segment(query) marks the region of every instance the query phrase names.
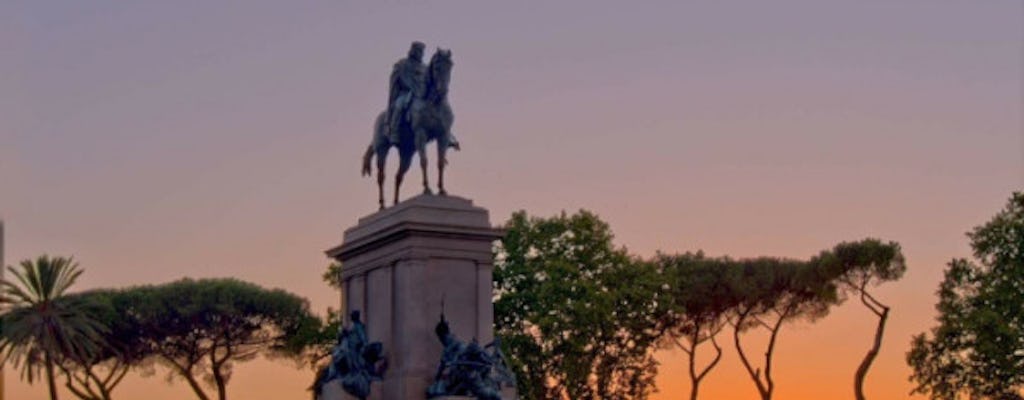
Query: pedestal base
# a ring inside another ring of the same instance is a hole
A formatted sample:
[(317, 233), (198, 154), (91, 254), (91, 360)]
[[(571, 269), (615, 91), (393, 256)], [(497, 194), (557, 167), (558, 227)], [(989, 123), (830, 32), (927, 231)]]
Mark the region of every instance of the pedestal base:
[[(316, 400), (359, 400), (359, 399), (345, 392), (338, 379), (325, 384), (322, 389), (321, 395)], [(371, 399), (372, 397), (372, 391), (371, 393)]]
[(459, 339), (467, 341), (476, 338), (481, 344), (493, 341), (492, 274), (493, 265), (492, 244), (502, 233), (491, 226), (487, 210), (473, 205), (469, 200), (452, 196), (421, 195), (361, 219), (358, 225), (345, 231), (343, 244), (327, 251), (329, 256), (341, 262), (342, 311), (347, 315), (353, 310), (361, 310), (369, 341), (382, 341), (389, 366), (382, 382), (374, 383), (370, 399), (393, 400), (423, 400), (439, 364), (442, 346), (434, 332), (443, 310), (453, 332)]
[[(518, 398), (517, 394), (515, 389), (511, 388), (506, 388), (501, 391), (500, 395), (503, 400), (517, 400)], [(476, 400), (476, 397), (466, 396), (442, 396), (438, 397), (435, 397), (429, 400)]]

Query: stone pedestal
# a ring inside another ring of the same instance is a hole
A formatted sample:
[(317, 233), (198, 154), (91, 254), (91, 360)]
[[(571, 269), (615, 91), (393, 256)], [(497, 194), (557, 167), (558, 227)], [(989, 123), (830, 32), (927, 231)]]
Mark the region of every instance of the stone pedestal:
[(361, 219), (357, 225), (345, 231), (343, 243), (327, 251), (328, 255), (342, 263), (342, 309), (347, 316), (352, 309), (361, 311), (369, 339), (383, 343), (389, 366), (384, 381), (373, 385), (370, 399), (389, 400), (423, 400), (436, 371), (442, 347), (434, 333), (444, 298), (444, 312), (454, 333), (462, 340), (478, 339), (482, 343), (493, 341), (492, 273), (493, 267), (492, 244), (502, 233), (491, 226), (487, 210), (473, 205), (470, 200), (452, 196), (421, 195)]

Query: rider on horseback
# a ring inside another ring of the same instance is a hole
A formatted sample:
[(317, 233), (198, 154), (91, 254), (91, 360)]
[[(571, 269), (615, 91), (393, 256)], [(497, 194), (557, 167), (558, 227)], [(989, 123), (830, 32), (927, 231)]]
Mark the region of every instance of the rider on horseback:
[(417, 41), (412, 43), (407, 57), (395, 63), (390, 79), (390, 88), (387, 112), (388, 120), (388, 138), (391, 143), (398, 144), (400, 139), (401, 122), (409, 123), (409, 109), (415, 98), (423, 96), (426, 88), (426, 67), (423, 62), (424, 44)]
[(373, 138), (363, 155), (362, 170), (363, 175), (371, 175), (372, 161), (376, 156), (377, 163), (378, 203), (384, 209), (384, 198), (383, 189), (385, 160), (392, 147), (396, 147), (401, 158), (395, 180), (395, 204), (398, 203), (400, 186), (404, 175), (408, 170), (413, 156), (418, 154), (423, 175), (424, 193), (432, 193), (427, 176), (427, 162), (426, 147), (429, 142), (436, 141), (438, 154), (438, 193), (445, 196), (444, 179), (444, 169), (447, 162), (446, 153), (451, 147), (458, 151), (460, 146), (452, 134), (451, 129), (454, 118), (447, 96), (452, 67), (451, 51), (439, 49), (434, 53), (429, 65), (422, 65), (424, 45), (415, 41), (410, 48), (408, 56), (395, 64), (391, 76), (388, 108), (377, 116), (374, 123)]

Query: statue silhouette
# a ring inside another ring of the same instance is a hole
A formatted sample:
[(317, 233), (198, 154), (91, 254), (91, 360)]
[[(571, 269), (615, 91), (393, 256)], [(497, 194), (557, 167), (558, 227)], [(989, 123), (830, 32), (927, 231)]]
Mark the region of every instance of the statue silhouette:
[[(377, 159), (377, 178), (380, 209), (384, 209), (384, 169), (387, 156), (391, 147), (397, 147), (400, 158), (400, 166), (395, 178), (394, 204), (398, 203), (399, 191), (404, 175), (409, 169), (414, 152), (419, 155), (423, 181), (424, 193), (432, 193), (428, 182), (426, 146), (429, 141), (437, 141), (438, 169), (438, 191), (442, 196), (447, 193), (444, 187), (444, 168), (447, 163), (446, 154), (449, 147), (459, 150), (460, 146), (451, 131), (454, 116), (447, 99), (448, 89), (453, 63), (451, 59), (451, 51), (438, 49), (433, 55), (427, 67), (424, 90), (398, 91), (397, 96), (388, 96), (401, 99), (403, 95), (412, 95), (411, 103), (404, 108), (400, 105), (396, 107), (391, 106), (377, 117), (372, 141), (364, 154), (361, 173), (366, 176), (371, 174), (371, 162), (375, 155)], [(414, 42), (410, 57), (417, 46)], [(397, 79), (394, 72), (392, 81)], [(390, 113), (402, 113), (397, 116)], [(394, 101), (400, 104), (401, 100)]]

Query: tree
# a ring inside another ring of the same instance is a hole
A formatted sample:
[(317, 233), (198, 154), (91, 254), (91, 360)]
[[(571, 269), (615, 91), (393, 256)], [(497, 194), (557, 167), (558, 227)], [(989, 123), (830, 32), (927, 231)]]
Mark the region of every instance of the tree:
[(0, 352), (3, 364), (10, 360), (21, 370), (23, 379), (32, 382), (42, 369), (45, 374), (50, 396), (54, 400), (58, 398), (55, 380), (55, 370), (65, 357), (87, 357), (102, 348), (102, 334), (107, 333), (104, 327), (89, 317), (86, 304), (66, 296), (66, 292), (75, 282), (82, 272), (71, 258), (53, 257), (43, 255), (34, 260), (25, 260), (20, 263), (20, 270), (8, 266), (8, 271), (16, 280), (0, 279), (0, 301), (10, 308), (0, 317)]
[(968, 233), (976, 262), (965, 259), (954, 259), (949, 263), (938, 291), (938, 326), (931, 329), (930, 335), (923, 333), (914, 337), (906, 359), (913, 369), (911, 378), (917, 385), (913, 392), (930, 395), (934, 399), (1024, 399), (1024, 192), (1014, 192), (1005, 207), (989, 221)]
[(630, 256), (625, 249), (613, 246), (611, 229), (593, 213), (585, 211), (569, 216), (564, 213), (551, 218), (530, 218), (520, 210), (505, 225), (506, 233), (497, 249), (494, 275), (496, 331), (517, 377), (520, 396), (525, 399), (645, 399), (653, 389), (653, 379), (656, 368), (653, 352), (658, 339), (656, 316), (662, 281), (653, 265)]
[(65, 357), (59, 366), (66, 379), (65, 385), (71, 393), (83, 400), (111, 400), (113, 391), (132, 368), (147, 365), (154, 354), (152, 344), (160, 339), (144, 336), (153, 333), (142, 329), (131, 309), (136, 304), (146, 301), (142, 293), (131, 288), (126, 289), (105, 289), (93, 290), (73, 295), (77, 300), (91, 305), (88, 313), (91, 318), (106, 327), (105, 340), (106, 345), (96, 352), (80, 356)]
[[(690, 400), (697, 400), (701, 381), (721, 361), (722, 349), (715, 338), (727, 324), (727, 314), (735, 305), (737, 299), (730, 287), (728, 280), (729, 266), (704, 257), (703, 252), (672, 255), (659, 254), (654, 260), (666, 282), (663, 288), (666, 294), (668, 310), (660, 314), (664, 333), (668, 341), (684, 352), (689, 359), (688, 372), (691, 382)], [(707, 342), (711, 343), (716, 355), (702, 368), (696, 367), (698, 348)]]
[(200, 379), (216, 388), (216, 399), (226, 400), (226, 389), (234, 363), (251, 360), (260, 354), (297, 357), (303, 354), (308, 338), (315, 337), (320, 330), (320, 320), (311, 314), (307, 300), (279, 289), (269, 290), (233, 279), (211, 279), (197, 280), (186, 279), (164, 285), (136, 288), (139, 302), (131, 306), (144, 337), (148, 338), (156, 358), (188, 383), (199, 399), (206, 400), (213, 398), (200, 383)]
[[(802, 319), (814, 320), (827, 314), (830, 305), (837, 301), (836, 287), (818, 269), (801, 261), (763, 257), (743, 260), (719, 259), (720, 263), (731, 267), (730, 281), (733, 294), (738, 299), (730, 312), (730, 324), (734, 327), (733, 340), (741, 361), (763, 400), (770, 400), (773, 396), (775, 384), (772, 373), (772, 362), (778, 338), (784, 323)], [(764, 354), (763, 370), (755, 366), (742, 345), (741, 334), (749, 329), (764, 329), (769, 333), (769, 339)]]
[(870, 310), (878, 319), (872, 346), (859, 364), (854, 377), (854, 392), (856, 400), (865, 400), (863, 388), (865, 378), (869, 368), (879, 353), (886, 324), (889, 315), (890, 307), (882, 303), (869, 293), (869, 289), (885, 282), (899, 280), (907, 269), (899, 245), (894, 242), (884, 243), (876, 239), (866, 239), (858, 242), (846, 242), (838, 244), (830, 251), (826, 251), (811, 260), (810, 264), (815, 265), (826, 274), (833, 275), (845, 293), (859, 298), (864, 306)]
[(329, 264), (327, 268), (321, 276), (324, 282), (328, 284), (332, 288), (340, 290), (344, 289), (342, 288), (341, 274), (342, 266), (340, 262), (334, 261)]

